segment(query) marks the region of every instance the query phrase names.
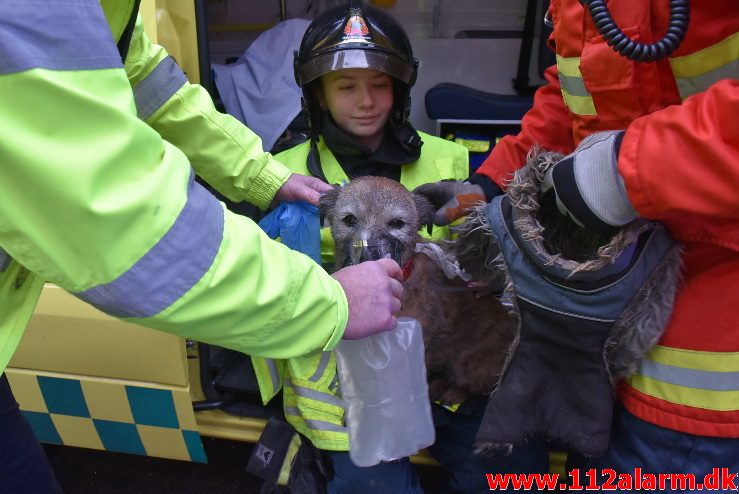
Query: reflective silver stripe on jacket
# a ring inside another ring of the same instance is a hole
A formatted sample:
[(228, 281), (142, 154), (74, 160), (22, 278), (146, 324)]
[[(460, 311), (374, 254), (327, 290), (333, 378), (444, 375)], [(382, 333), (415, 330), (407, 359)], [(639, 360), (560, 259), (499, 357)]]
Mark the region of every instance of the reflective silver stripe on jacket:
[(158, 65), (142, 80), (133, 88), (134, 97), (139, 119), (145, 120), (153, 114), (177, 92), (187, 81), (186, 76), (171, 57), (168, 56), (160, 61)]
[(597, 115), (592, 97), (585, 86), (579, 66), (580, 62), (580, 57), (562, 57), (558, 54), (556, 58), (557, 62), (558, 77), (564, 102), (571, 112), (581, 115)]
[(326, 370), (327, 367), (330, 361), (331, 356), (331, 352), (321, 352), (321, 356), (318, 364), (316, 369), (314, 373), (308, 380), (314, 382), (318, 382), (321, 378)]
[(300, 386), (294, 386), (292, 382), (289, 378), (284, 381), (284, 386), (292, 389), (297, 396), (318, 401), (341, 408), (344, 408), (343, 400), (330, 393), (326, 393)]
[(707, 371), (692, 369), (682, 368), (652, 361), (648, 359), (642, 359), (640, 364), (639, 373), (643, 376), (674, 385), (713, 391), (739, 391), (739, 372), (729, 372)]
[(116, 68), (122, 67), (121, 59), (98, 0), (38, 0), (30, 1), (4, 0), (0, 3), (0, 75), (14, 73), (38, 68), (53, 70), (86, 70)]
[(194, 286), (210, 268), (222, 242), (224, 222), (223, 211), (220, 203), (197, 182), (191, 174), (187, 201), (171, 228), (148, 253), (141, 258), (126, 272), (113, 281), (76, 294), (80, 298), (109, 314), (119, 317), (151, 317), (166, 309)]
[(698, 76), (681, 78), (676, 79), (679, 92), (682, 100), (692, 95), (703, 92), (715, 83), (723, 79), (739, 78), (739, 61), (736, 60), (726, 65)]
[(298, 408), (294, 407), (285, 407), (285, 414), (289, 416), (298, 417), (302, 418), (307, 427), (313, 430), (334, 432), (343, 433), (347, 433), (347, 428), (330, 422), (312, 419), (307, 419), (303, 418)]
[(568, 92), (570, 94), (576, 96), (582, 96), (587, 97), (591, 96), (586, 88), (582, 77), (568, 76), (560, 74), (559, 79), (561, 88)]
[(264, 358), (263, 360), (268, 370), (272, 387), (272, 392), (273, 394), (278, 392), (281, 386), (281, 381), (275, 360), (273, 359)]
[(679, 92), (682, 99), (706, 91), (710, 86), (723, 79), (739, 79), (739, 32), (728, 36), (717, 43), (690, 54), (671, 58), (670, 64), (676, 79)]

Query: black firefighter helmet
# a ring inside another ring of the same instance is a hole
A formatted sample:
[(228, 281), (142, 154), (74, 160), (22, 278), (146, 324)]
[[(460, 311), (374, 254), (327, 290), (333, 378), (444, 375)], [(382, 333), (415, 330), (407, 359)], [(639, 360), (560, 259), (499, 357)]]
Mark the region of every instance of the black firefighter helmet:
[(295, 80), (302, 89), (304, 109), (307, 113), (312, 135), (314, 139), (320, 131), (321, 112), (312, 83), (323, 75), (336, 70), (354, 68), (366, 68), (380, 71), (394, 77), (394, 105), (389, 119), (393, 127), (397, 129), (404, 126), (410, 112), (410, 89), (416, 81), (418, 62), (413, 56), (410, 41), (404, 29), (392, 16), (381, 10), (358, 1), (352, 0), (343, 5), (332, 8), (316, 17), (304, 34), (299, 51), (295, 53)]

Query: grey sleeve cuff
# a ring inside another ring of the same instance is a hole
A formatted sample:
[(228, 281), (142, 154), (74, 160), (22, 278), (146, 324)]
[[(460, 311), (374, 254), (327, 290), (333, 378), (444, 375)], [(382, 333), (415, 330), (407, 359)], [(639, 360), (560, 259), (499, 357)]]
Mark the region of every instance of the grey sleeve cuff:
[(579, 191), (587, 207), (602, 221), (613, 226), (622, 226), (634, 220), (638, 215), (630, 203), (623, 180), (618, 172), (617, 163), (618, 150), (623, 136), (623, 131), (610, 131), (594, 134), (585, 139), (578, 147), (574, 161), (574, 177)]

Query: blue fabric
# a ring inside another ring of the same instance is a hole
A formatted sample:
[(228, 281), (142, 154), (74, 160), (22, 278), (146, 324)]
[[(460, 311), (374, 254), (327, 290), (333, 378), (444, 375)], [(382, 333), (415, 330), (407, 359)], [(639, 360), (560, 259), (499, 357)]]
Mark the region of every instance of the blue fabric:
[(445, 82), (435, 85), (425, 93), (425, 105), (428, 116), (433, 119), (503, 120), (520, 121), (533, 104), (533, 96), (505, 95), (482, 91), (458, 84)]
[[(625, 247), (612, 264), (593, 271), (575, 271), (563, 264), (551, 262), (550, 257), (540, 253), (532, 243), (523, 241), (521, 233), (513, 227), (514, 216), (509, 200), (504, 196), (497, 196), (487, 207), (488, 219), (501, 246), (508, 269), (512, 276), (516, 295), (546, 309), (572, 314), (595, 321), (611, 322), (618, 319), (634, 294), (642, 287), (648, 278), (675, 244), (664, 226), (655, 223), (650, 225), (650, 230), (641, 234), (640, 239), (645, 245), (631, 244)], [(588, 285), (584, 288), (580, 287), (581, 282)]]
[(320, 245), (320, 215), (316, 207), (304, 202), (282, 203), (262, 219), (258, 224), (270, 238), (280, 237), (282, 243), (292, 249), (306, 254), (319, 264), (321, 264)]
[(16, 494), (61, 493), (62, 490), (55, 478), (44, 451), (34, 434), (29, 424), (20, 411), (10, 388), (6, 377), (3, 373), (0, 377), (0, 494)]
[(546, 444), (543, 439), (531, 439), (524, 445), (516, 447), (509, 455), (498, 454), (494, 455), (478, 455), (474, 453), (475, 436), (482, 420), (487, 400), (480, 397), (472, 397), (454, 413), (436, 404), (432, 404), (436, 429), (436, 441), (428, 449), (431, 454), (450, 475), (449, 483), (441, 492), (446, 493), (480, 493), (489, 491), (486, 474), (507, 473), (547, 473), (549, 469), (549, 458)]
[[(713, 473), (714, 469), (726, 468), (731, 473), (739, 473), (739, 439), (698, 436), (663, 428), (637, 418), (619, 404), (616, 408), (609, 449), (605, 456), (596, 459), (570, 454), (568, 458), (567, 471), (576, 468), (580, 469), (580, 484), (584, 487), (588, 485), (589, 479), (586, 475), (587, 470), (594, 468), (600, 474), (605, 468), (614, 469), (615, 473), (633, 475), (637, 467), (643, 473), (694, 474), (697, 482), (703, 482), (706, 475)], [(634, 490), (610, 490), (618, 493), (637, 492)], [(668, 483), (668, 489), (661, 492), (685, 492), (671, 490)], [(739, 476), (733, 480), (739, 487)], [(600, 477), (600, 483), (604, 482), (606, 477)], [(721, 481), (721, 472), (717, 478)]]
[(117, 68), (122, 68), (121, 58), (114, 41), (98, 0), (63, 0), (10, 1), (0, 1), (0, 74), (9, 74), (38, 68), (53, 70), (87, 70)]
[(384, 494), (424, 494), (418, 475), (407, 458), (402, 459), (391, 462), (384, 462), (372, 467), (358, 467), (352, 463), (348, 452), (325, 451), (325, 453), (331, 458), (334, 476), (327, 484), (327, 494), (354, 494), (361, 493)]

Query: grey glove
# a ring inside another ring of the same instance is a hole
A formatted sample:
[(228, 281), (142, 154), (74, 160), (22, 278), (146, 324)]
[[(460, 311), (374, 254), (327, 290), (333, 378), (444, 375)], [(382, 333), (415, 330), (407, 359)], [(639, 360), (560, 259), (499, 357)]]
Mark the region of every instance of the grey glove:
[(579, 144), (575, 151), (554, 165), (547, 171), (541, 186), (543, 194), (553, 189), (558, 207), (561, 213), (568, 216), (578, 224), (594, 232), (610, 236), (620, 227), (634, 220), (638, 215), (629, 201), (623, 181), (617, 170), (617, 158), (624, 131), (605, 131), (590, 135)]

